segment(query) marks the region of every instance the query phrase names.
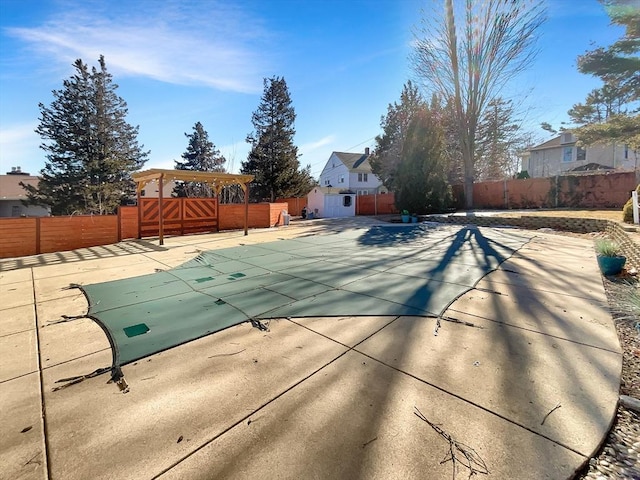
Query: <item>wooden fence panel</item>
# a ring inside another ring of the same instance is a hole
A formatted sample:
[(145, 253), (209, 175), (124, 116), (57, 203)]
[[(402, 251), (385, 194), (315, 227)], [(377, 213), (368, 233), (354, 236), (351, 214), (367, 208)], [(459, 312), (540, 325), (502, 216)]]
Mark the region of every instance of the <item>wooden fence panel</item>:
[(182, 229), (183, 233), (191, 233), (211, 231), (215, 231), (218, 229), (217, 216), (218, 203), (216, 198), (185, 198), (183, 205), (183, 216), (182, 220), (183, 224)]
[[(248, 224), (249, 228), (266, 228), (277, 225), (282, 225), (283, 221), (282, 216), (282, 211), (287, 209), (287, 203), (260, 203), (256, 204), (249, 204)], [(244, 228), (244, 214), (245, 208), (244, 204), (220, 204), (220, 230), (235, 230)]]
[(37, 223), (40, 219), (33, 216), (29, 218), (0, 218), (0, 258), (7, 258), (37, 254)]
[(384, 194), (360, 195), (356, 196), (356, 215), (363, 215), (392, 214), (399, 213), (395, 206), (395, 197), (393, 193), (386, 193)]
[(291, 198), (282, 198), (276, 199), (276, 203), (287, 203), (286, 211), (292, 216), (301, 216), (302, 209), (307, 205), (307, 197), (293, 197)]
[[(555, 207), (555, 196), (553, 190), (555, 182), (555, 177), (550, 178), (515, 179), (506, 182), (508, 203), (502, 204), (499, 208), (523, 209), (530, 208), (551, 208)], [(479, 208), (492, 208), (482, 203), (478, 203), (474, 197), (474, 204)], [(495, 188), (505, 188), (498, 183)]]
[(120, 224), (120, 239), (126, 239), (137, 238), (138, 234), (138, 206), (124, 206), (119, 208)]
[[(188, 233), (204, 232), (217, 230), (217, 199), (213, 198), (168, 198), (163, 200), (164, 234), (181, 235)], [(141, 202), (142, 217), (141, 228), (142, 237), (155, 236), (159, 234), (159, 203), (157, 198), (143, 198)]]
[(621, 208), (630, 197), (630, 193), (637, 186), (635, 176), (633, 172), (611, 173), (601, 175), (558, 176), (558, 207), (599, 208)]
[(40, 217), (40, 253), (48, 253), (52, 252), (70, 250), (114, 243), (118, 243), (118, 219), (116, 215), (55, 217)]

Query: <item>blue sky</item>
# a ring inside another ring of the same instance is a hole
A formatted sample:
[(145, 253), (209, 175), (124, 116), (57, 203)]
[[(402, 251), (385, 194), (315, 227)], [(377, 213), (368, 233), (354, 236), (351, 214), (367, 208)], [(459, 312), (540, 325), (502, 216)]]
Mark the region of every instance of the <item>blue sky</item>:
[[(139, 141), (151, 152), (145, 168), (172, 168), (188, 145), (184, 133), (191, 133), (193, 125), (200, 120), (214, 143), (227, 158), (227, 169), (237, 172), (250, 149), (244, 138), (252, 131), (251, 115), (260, 102), (264, 77), (283, 76), (287, 82), (297, 116), (295, 141), (299, 148), (301, 165), (311, 164), (313, 174), (317, 177), (332, 151), (360, 152), (373, 145), (388, 104), (397, 100), (404, 83), (413, 76), (408, 59), (415, 28), (419, 26), (422, 11), (430, 11), (435, 0), (134, 0), (0, 0), (0, 174), (17, 165), (35, 175), (45, 164), (44, 152), (38, 148), (41, 140), (34, 132), (39, 116), (38, 103), (51, 104), (52, 94), (73, 71), (71, 64), (77, 57), (94, 66), (102, 53), (118, 87), (118, 93), (129, 105), (128, 123), (139, 126)], [(595, 45), (610, 45), (623, 31), (609, 25), (609, 18), (596, 0), (548, 0), (548, 20), (540, 34), (538, 60), (505, 92), (517, 101), (527, 128), (544, 140), (546, 134), (536, 126), (544, 120), (556, 126), (568, 119), (566, 111), (600, 83), (595, 79), (578, 73), (575, 66), (577, 56)]]

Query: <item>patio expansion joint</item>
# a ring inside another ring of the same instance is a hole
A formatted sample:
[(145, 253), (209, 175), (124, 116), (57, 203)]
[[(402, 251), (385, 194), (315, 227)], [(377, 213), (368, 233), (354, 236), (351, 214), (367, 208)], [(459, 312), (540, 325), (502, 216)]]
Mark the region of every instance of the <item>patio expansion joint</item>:
[[(448, 309), (445, 311), (457, 312), (480, 319), (492, 322), (496, 324), (518, 329), (543, 336), (556, 339), (567, 342), (615, 354), (621, 356), (621, 353), (607, 348), (578, 341), (544, 332), (538, 330), (517, 325), (470, 313), (454, 309)], [(453, 316), (446, 316), (457, 322), (463, 322)]]
[(38, 373), (38, 370), (31, 370), (33, 371), (26, 372), (7, 379), (3, 380), (0, 381), (0, 385), (2, 385), (10, 382), (14, 380), (18, 379), (31, 375), (35, 373)]
[(31, 277), (33, 301), (34, 319), (34, 323), (36, 342), (37, 355), (36, 355), (39, 378), (39, 389), (38, 393), (40, 398), (41, 406), (41, 415), (43, 432), (44, 440), (43, 438), (45, 470), (47, 479), (51, 479), (51, 471), (50, 448), (48, 434), (45, 399), (44, 396), (44, 378), (42, 366), (40, 333), (38, 326), (38, 312), (36, 306), (36, 293), (35, 278), (33, 270), (33, 267), (30, 268)]
[(249, 419), (254, 415), (267, 407), (280, 398), (320, 372), (350, 352), (360, 353), (355, 348), (397, 320), (401, 316), (393, 316), (392, 320), (387, 323), (356, 343), (353, 347), (350, 347), (292, 320), (287, 318), (289, 322), (306, 329), (329, 340), (345, 347), (347, 349), (295, 383), (265, 402), (261, 405), (211, 438), (205, 441), (200, 445), (153, 476), (150, 480), (156, 480), (175, 467), (229, 432)]
[(111, 350), (111, 347), (107, 347), (82, 355), (66, 360), (53, 364), (44, 367), (40, 370), (47, 370), (56, 367), (69, 363), (75, 362), (77, 360), (88, 357), (92, 356), (98, 353)]
[(26, 333), (32, 331), (32, 329), (30, 328), (22, 330), (13, 332), (12, 332), (0, 335), (0, 338), (6, 338), (15, 335)]

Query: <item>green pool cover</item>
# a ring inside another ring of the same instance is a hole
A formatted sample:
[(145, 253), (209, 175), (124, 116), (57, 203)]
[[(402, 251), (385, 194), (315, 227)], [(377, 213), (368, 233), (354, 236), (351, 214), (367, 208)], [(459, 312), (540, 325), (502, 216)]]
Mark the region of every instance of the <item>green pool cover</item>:
[(384, 315), (440, 316), (457, 297), (470, 289), (486, 274), (508, 258), (530, 238), (524, 232), (507, 229), (480, 229), (473, 227), (418, 224), (409, 226), (393, 225), (354, 229), (342, 232), (204, 252), (179, 267), (144, 276), (89, 285), (80, 286), (89, 301), (88, 316), (99, 324), (109, 339), (113, 354), (112, 377), (121, 378), (121, 366), (161, 351), (247, 321), (260, 326), (259, 320), (280, 317)]

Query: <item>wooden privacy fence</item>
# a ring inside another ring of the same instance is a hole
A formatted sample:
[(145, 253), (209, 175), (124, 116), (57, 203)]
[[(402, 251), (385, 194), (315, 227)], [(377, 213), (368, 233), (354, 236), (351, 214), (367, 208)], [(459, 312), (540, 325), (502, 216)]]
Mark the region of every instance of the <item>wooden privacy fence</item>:
[[(0, 218), (0, 258), (6, 258), (48, 253), (112, 244), (125, 239), (138, 238), (138, 206), (119, 207), (117, 215), (101, 215), (12, 218)], [(175, 234), (222, 230), (242, 229), (244, 222), (244, 204), (220, 205), (217, 224), (214, 220), (211, 202), (190, 202), (165, 212), (165, 230)], [(250, 228), (265, 228), (283, 224), (282, 212), (288, 208), (286, 203), (249, 204), (248, 224)], [(142, 237), (158, 236), (158, 224), (156, 215), (155, 226), (147, 225), (142, 232)], [(211, 199), (174, 199), (178, 200), (213, 200)], [(152, 209), (148, 215), (153, 215)]]
[[(630, 197), (638, 182), (635, 171), (592, 175), (570, 175), (545, 178), (519, 179), (474, 183), (474, 208), (513, 209), (540, 208), (621, 208)], [(394, 202), (394, 193), (356, 196), (356, 215), (371, 215), (397, 213)], [(454, 185), (453, 190), (459, 209), (464, 206), (463, 185)]]
[[(621, 172), (615, 173), (592, 175), (570, 175), (545, 178), (519, 179), (491, 182), (474, 183), (474, 191), (473, 202), (475, 208), (497, 208), (501, 209), (528, 208), (621, 208), (630, 197), (630, 192), (635, 189), (638, 181), (635, 172)], [(454, 186), (454, 192), (461, 195), (462, 190), (461, 186)]]

